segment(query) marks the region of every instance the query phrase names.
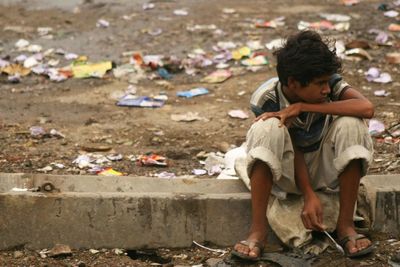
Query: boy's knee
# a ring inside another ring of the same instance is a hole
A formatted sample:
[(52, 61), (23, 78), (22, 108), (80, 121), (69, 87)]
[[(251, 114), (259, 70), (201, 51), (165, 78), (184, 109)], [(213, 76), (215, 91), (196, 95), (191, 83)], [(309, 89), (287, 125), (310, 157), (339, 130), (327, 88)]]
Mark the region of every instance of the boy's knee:
[(368, 133), (368, 129), (363, 119), (355, 117), (345, 116), (344, 116), (337, 118), (334, 122), (334, 123), (338, 131), (342, 134), (359, 135), (364, 135)]
[(280, 123), (279, 119), (275, 118), (270, 118), (266, 120), (260, 120), (254, 123), (253, 124), (250, 129), (250, 132), (257, 135), (261, 135), (275, 133), (282, 131), (283, 131), (284, 127), (279, 127), (279, 123)]

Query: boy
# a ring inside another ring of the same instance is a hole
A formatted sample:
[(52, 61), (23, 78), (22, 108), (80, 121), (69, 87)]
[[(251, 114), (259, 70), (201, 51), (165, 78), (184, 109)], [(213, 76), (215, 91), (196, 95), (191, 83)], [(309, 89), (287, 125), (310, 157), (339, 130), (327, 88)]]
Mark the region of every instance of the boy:
[(235, 167), (239, 175), (245, 182), (248, 175), (248, 185), (251, 189), (252, 221), (250, 232), (246, 240), (237, 243), (232, 252), (236, 256), (255, 260), (262, 254), (266, 239), (266, 227), (267, 223), (266, 212), (271, 191), (280, 194), (302, 194), (304, 202), (300, 216), (305, 229), (319, 231), (326, 230), (323, 219), (323, 208), (317, 192), (338, 191), (340, 208), (335, 227), (338, 238), (348, 257), (360, 256), (371, 252), (373, 247), (369, 239), (355, 231), (353, 217), (360, 179), (365, 174), (372, 157), (372, 142), (363, 119), (373, 117), (374, 107), (362, 94), (345, 82), (339, 74), (341, 70), (341, 63), (334, 50), (331, 50), (318, 33), (311, 31), (303, 31), (288, 38), (286, 44), (274, 53), (277, 58), (277, 71), (279, 79), (275, 78), (265, 82), (251, 97), (251, 107), (257, 118), (247, 134), (247, 156), (244, 168), (236, 163)]

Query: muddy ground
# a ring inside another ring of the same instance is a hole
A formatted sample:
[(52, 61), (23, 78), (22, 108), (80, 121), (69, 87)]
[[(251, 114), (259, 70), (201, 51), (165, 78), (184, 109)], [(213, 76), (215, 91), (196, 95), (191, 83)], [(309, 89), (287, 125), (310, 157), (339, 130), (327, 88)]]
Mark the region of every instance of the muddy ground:
[[(250, 70), (233, 61), (229, 62), (234, 76), (220, 84), (206, 84), (200, 80), (215, 69), (215, 65), (198, 68), (195, 75), (189, 75), (183, 71), (174, 71), (170, 80), (150, 79), (156, 73), (148, 68), (144, 69), (146, 77), (137, 81), (132, 77), (115, 78), (110, 71), (102, 78), (76, 79), (72, 78), (62, 82), (52, 82), (46, 76), (31, 74), (17, 83), (10, 83), (6, 74), (0, 75), (0, 172), (22, 172), (29, 173), (44, 172), (43, 168), (53, 163), (64, 164), (64, 168), (52, 167), (51, 174), (87, 174), (88, 170), (79, 168), (72, 162), (78, 155), (97, 148), (107, 148), (106, 152), (96, 152), (105, 155), (115, 153), (123, 155), (123, 160), (107, 163), (113, 169), (131, 176), (143, 175), (152, 176), (164, 171), (180, 175), (191, 175), (193, 169), (202, 168), (198, 154), (202, 152), (226, 152), (229, 148), (241, 145), (245, 140), (245, 134), (252, 122), (253, 116), (245, 120), (228, 117), (228, 110), (241, 109), (249, 113), (249, 98), (260, 83), (274, 75), (275, 61), (270, 50), (263, 48), (271, 63), (256, 70)], [(354, 40), (368, 41), (371, 60), (344, 60), (344, 78), (375, 104), (375, 118), (383, 122), (387, 128), (400, 122), (399, 65), (386, 63), (385, 54), (400, 50), (399, 33), (386, 31), (389, 24), (399, 22), (396, 18), (385, 17), (379, 8), (400, 10), (392, 1), (365, 1), (353, 6), (346, 6), (337, 1), (262, 1), (258, 0), (186, 1), (153, 1), (155, 8), (143, 11), (142, 5), (146, 1), (39, 1), (2, 1), (0, 7), (0, 56), (4, 59), (12, 59), (21, 54), (13, 45), (21, 38), (42, 46), (44, 50), (61, 48), (65, 51), (87, 56), (90, 61), (111, 60), (115, 67), (129, 62), (129, 57), (123, 56), (126, 51), (139, 51), (144, 55), (160, 54), (184, 59), (194, 49), (201, 48), (210, 56), (216, 54), (212, 47), (220, 41), (231, 41), (244, 45), (249, 40), (260, 40), (262, 44), (295, 32), (299, 21), (320, 21), (319, 13), (337, 13), (351, 15), (350, 29), (346, 31), (326, 30), (323, 35), (347, 43)], [(41, 259), (36, 252), (24, 250), (22, 257), (15, 257), (13, 250), (0, 253), (0, 263), (7, 266), (147, 266), (151, 263), (139, 252), (139, 257), (119, 256), (108, 250), (94, 255), (87, 251), (74, 252), (71, 257), (59, 259)], [(400, 167), (398, 138), (374, 138), (376, 153), (374, 162), (369, 172), (382, 174), (399, 173)], [(161, 93), (169, 96), (165, 106), (157, 109), (117, 107), (115, 97), (123, 93), (131, 83), (140, 95), (157, 95)], [(156, 252), (165, 260), (149, 257), (155, 263), (194, 265), (216, 256), (196, 248), (178, 251), (160, 250)], [(128, 158), (150, 152), (167, 157), (169, 166), (165, 168), (139, 166)], [(387, 266), (388, 259), (400, 246), (380, 245), (378, 254), (369, 261), (364, 259), (361, 263), (371, 266)], [(384, 84), (367, 82), (364, 74), (371, 67), (377, 67), (391, 75), (394, 82)], [(359, 266), (360, 261), (345, 260), (328, 253), (316, 262), (316, 266)], [(28, 129), (33, 126), (41, 126), (47, 131), (55, 129), (63, 134), (65, 138), (49, 137), (33, 138)], [(285, 15), (285, 25), (272, 29), (254, 27), (255, 19), (270, 20)], [(188, 99), (176, 97), (176, 92), (204, 86), (210, 90), (209, 94)], [(196, 112), (208, 121), (178, 122), (171, 120), (171, 114), (182, 114), (190, 111)], [(373, 28), (390, 32), (389, 45), (376, 45), (375, 34), (367, 32)], [(53, 27), (52, 39), (39, 37), (37, 27)], [(187, 26), (212, 24), (221, 29), (188, 31)], [(111, 25), (106, 28), (95, 27), (98, 19), (106, 19)], [(376, 97), (373, 92), (382, 88), (391, 94), (386, 97)], [(187, 16), (176, 16), (172, 11), (184, 8), (189, 12)], [(60, 60), (59, 67), (72, 63), (59, 55), (52, 58)], [(377, 239), (399, 238), (377, 235)], [(158, 35), (150, 35), (159, 28), (163, 31)], [(234, 13), (223, 11), (224, 7), (234, 9)]]

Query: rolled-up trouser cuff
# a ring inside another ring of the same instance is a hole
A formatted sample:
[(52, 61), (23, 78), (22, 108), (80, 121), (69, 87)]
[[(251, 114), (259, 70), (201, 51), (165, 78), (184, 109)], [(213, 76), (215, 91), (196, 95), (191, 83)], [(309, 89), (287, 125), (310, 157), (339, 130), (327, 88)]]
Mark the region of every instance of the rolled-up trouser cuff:
[(362, 161), (362, 170), (361, 176), (365, 176), (367, 172), (369, 165), (372, 160), (372, 153), (363, 146), (359, 145), (354, 145), (347, 148), (334, 159), (334, 165), (339, 174), (343, 171), (346, 166), (350, 163), (350, 161), (357, 159), (361, 159)]
[(272, 151), (264, 147), (257, 147), (252, 149), (248, 152), (247, 159), (247, 173), (248, 177), (251, 177), (251, 173), (253, 166), (256, 161), (256, 160), (260, 160), (267, 164), (271, 171), (273, 177), (273, 181), (276, 182), (281, 178), (282, 174), (281, 162), (279, 160), (274, 154)]

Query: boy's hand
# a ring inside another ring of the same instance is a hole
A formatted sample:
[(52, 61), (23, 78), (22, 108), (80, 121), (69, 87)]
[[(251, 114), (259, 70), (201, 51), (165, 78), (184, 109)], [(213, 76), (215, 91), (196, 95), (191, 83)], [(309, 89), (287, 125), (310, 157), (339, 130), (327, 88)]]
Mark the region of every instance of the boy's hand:
[(301, 218), (306, 229), (309, 229), (318, 231), (322, 231), (326, 228), (323, 224), (323, 211), (321, 203), (318, 197), (315, 193), (309, 195), (304, 197), (304, 205), (303, 210), (301, 216)]
[(290, 126), (294, 118), (296, 118), (301, 112), (301, 103), (294, 103), (286, 108), (276, 112), (266, 112), (257, 117), (254, 121), (262, 120), (266, 120), (270, 118), (275, 117), (280, 119), (280, 125), (278, 126), (283, 127), (281, 126), (285, 125), (288, 127)]

